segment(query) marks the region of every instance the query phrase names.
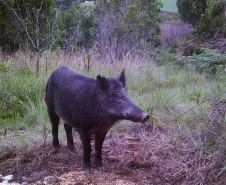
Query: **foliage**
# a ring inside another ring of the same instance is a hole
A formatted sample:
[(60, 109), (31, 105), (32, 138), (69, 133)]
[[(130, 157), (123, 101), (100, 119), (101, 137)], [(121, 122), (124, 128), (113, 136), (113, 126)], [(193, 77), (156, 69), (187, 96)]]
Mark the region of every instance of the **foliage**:
[(191, 32), (193, 31), (193, 28), (189, 27), (191, 26), (187, 24), (180, 21), (170, 21), (166, 23), (162, 23), (160, 26), (161, 30), (161, 43), (162, 47), (168, 47), (170, 46), (175, 48), (177, 45), (185, 40), (185, 38), (187, 38), (191, 36)]
[(180, 48), (181, 52), (182, 55), (185, 56), (189, 56), (193, 54), (195, 49), (196, 49), (196, 52), (201, 53), (200, 48), (201, 50), (201, 47), (205, 46), (205, 40), (199, 37), (194, 37), (196, 38), (190, 39), (185, 41)]
[[(107, 49), (111, 48), (111, 57), (117, 59), (127, 52), (133, 53), (135, 50), (152, 47), (159, 44), (160, 38), (160, 30), (159, 25), (160, 21), (159, 14), (162, 3), (158, 0), (144, 0), (140, 1), (136, 0), (128, 1), (125, 0), (121, 1), (116, 0), (106, 1), (96, 1), (94, 6), (83, 6), (83, 1), (61, 0), (49, 0), (45, 1), (21, 0), (16, 1), (12, 0), (5, 1), (1, 0), (0, 7), (0, 23), (2, 32), (1, 47), (10, 51), (16, 51), (20, 46), (20, 49), (31, 47), (28, 41), (35, 40), (37, 36), (41, 40), (35, 43), (44, 44), (44, 39), (48, 38), (49, 25), (45, 25), (53, 19), (54, 20), (55, 12), (60, 10), (57, 25), (52, 33), (59, 38), (56, 47), (60, 47), (71, 52), (84, 48), (88, 50), (95, 47), (101, 53), (109, 54), (109, 51), (103, 51), (103, 47)], [(40, 8), (43, 1), (43, 3), (40, 14), (40, 19), (38, 25), (34, 12)], [(19, 16), (27, 27), (27, 30), (21, 29), (22, 26), (20, 21), (17, 20)], [(60, 29), (63, 34), (59, 34), (55, 29)], [(38, 30), (40, 30), (40, 38), (38, 33)], [(28, 32), (31, 38), (27, 37)], [(15, 24), (15, 22), (19, 22), (19, 24)]]
[(144, 48), (152, 47), (159, 44), (160, 38), (160, 30), (159, 25), (160, 21), (159, 14), (162, 4), (157, 0), (146, 1), (146, 0), (139, 1), (135, 0), (131, 1), (122, 0), (124, 1), (113, 0), (111, 1), (97, 1), (95, 10), (94, 10), (97, 21), (97, 33), (96, 46), (100, 51), (104, 55), (110, 55), (114, 59), (118, 59), (122, 57), (126, 52), (134, 53), (135, 52), (139, 52), (139, 49), (142, 49), (142, 53), (144, 53)]
[[(88, 7), (81, 7), (81, 3), (76, 1), (71, 4), (71, 5), (67, 11), (61, 11), (61, 13), (59, 17), (59, 27), (62, 31), (64, 33), (60, 39), (58, 43), (62, 48), (71, 52), (79, 48), (84, 48), (89, 49), (87, 48), (91, 47), (93, 41), (95, 37), (95, 32), (94, 30), (96, 26), (94, 17), (92, 11), (93, 10)], [(89, 13), (86, 12), (91, 12)]]
[[(188, 57), (182, 56), (184, 57), (180, 58), (179, 63), (188, 67), (191, 69), (196, 70), (200, 72), (204, 73), (210, 76), (221, 70), (225, 71), (226, 61), (226, 54), (221, 54), (217, 53), (217, 50), (210, 49), (206, 48), (202, 48), (199, 50), (199, 49), (196, 49), (196, 53), (195, 53), (191, 56), (186, 56)], [(198, 50), (201, 51), (199, 53)], [(199, 54), (195, 54), (198, 52)]]
[(223, 0), (177, 0), (177, 4), (179, 13), (181, 20), (189, 23), (196, 27), (197, 29), (196, 33), (199, 35), (207, 37), (213, 37), (215, 33), (226, 35), (225, 26), (225, 11), (224, 9), (225, 5), (225, 1)]
[[(35, 26), (37, 22), (34, 9), (38, 9), (41, 7), (39, 19), (39, 28), (41, 33), (40, 44), (47, 37), (49, 29), (47, 23), (52, 19), (54, 19), (55, 13), (54, 15), (55, 0), (48, 0), (44, 1), (40, 0), (36, 1), (28, 0), (0, 0), (0, 16), (1, 38), (0, 45), (4, 50), (13, 51), (17, 50), (18, 48), (22, 49), (28, 47), (30, 40), (29, 40), (22, 24), (18, 19), (19, 17), (23, 20), (27, 27), (27, 30), (33, 40), (36, 36), (35, 32), (37, 28)], [(19, 16), (18, 17), (15, 16), (15, 13)]]
[(213, 37), (215, 33), (220, 33), (226, 36), (225, 25), (226, 24), (224, 8), (226, 4), (225, 3), (223, 0), (207, 0), (207, 7), (205, 11), (205, 14), (201, 14), (201, 16), (198, 27), (197, 32), (199, 35), (203, 35), (206, 37)]
[(207, 8), (206, 0), (177, 0), (177, 4), (178, 10), (181, 20), (190, 24), (197, 27), (198, 23), (199, 25), (199, 21), (202, 13), (203, 15), (205, 12), (206, 6)]
[(206, 44), (201, 44), (196, 46), (195, 45), (194, 52), (195, 54), (199, 55), (199, 54), (203, 53), (203, 52), (202, 48), (206, 48)]

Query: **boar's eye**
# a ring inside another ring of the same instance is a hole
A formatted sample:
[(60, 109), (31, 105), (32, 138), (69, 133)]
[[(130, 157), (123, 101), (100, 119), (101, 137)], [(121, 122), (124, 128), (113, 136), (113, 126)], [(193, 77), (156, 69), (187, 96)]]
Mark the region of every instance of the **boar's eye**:
[(114, 93), (113, 95), (114, 99), (120, 99), (121, 98), (121, 94), (119, 93)]

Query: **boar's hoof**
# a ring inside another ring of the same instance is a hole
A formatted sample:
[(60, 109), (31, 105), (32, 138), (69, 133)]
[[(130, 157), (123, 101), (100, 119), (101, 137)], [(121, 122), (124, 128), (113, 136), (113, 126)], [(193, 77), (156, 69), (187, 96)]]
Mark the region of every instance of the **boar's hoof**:
[(60, 152), (60, 147), (59, 143), (55, 144), (57, 143), (53, 143), (54, 151), (55, 155), (56, 154)]
[(59, 153), (60, 151), (60, 146), (58, 140), (57, 142), (53, 142), (54, 153)]
[(83, 163), (83, 170), (88, 173), (92, 173), (93, 171), (92, 167), (91, 169), (91, 164), (85, 163)]
[(54, 148), (54, 154), (56, 154), (60, 152), (60, 148)]
[(74, 153), (79, 154), (80, 153), (76, 148), (74, 145), (68, 145), (68, 148)]
[(104, 171), (104, 167), (103, 166), (102, 161), (96, 160), (94, 160), (94, 167), (99, 171)]
[(104, 168), (101, 160), (95, 159), (94, 162), (94, 167), (99, 171), (104, 171)]
[(83, 170), (87, 173), (93, 173), (93, 169), (91, 168), (87, 168)]
[(99, 171), (104, 171), (104, 167), (97, 167), (95, 168)]

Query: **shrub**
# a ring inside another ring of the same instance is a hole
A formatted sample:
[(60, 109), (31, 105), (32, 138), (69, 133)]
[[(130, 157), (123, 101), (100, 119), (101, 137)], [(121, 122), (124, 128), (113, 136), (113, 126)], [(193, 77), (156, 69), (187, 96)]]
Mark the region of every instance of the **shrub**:
[(191, 35), (191, 32), (193, 29), (190, 25), (182, 22), (178, 22), (173, 21), (166, 23), (160, 25), (161, 31), (161, 42), (162, 46), (166, 47), (170, 46), (173, 47), (177, 46), (177, 43), (184, 41), (185, 38), (189, 35)]
[(206, 47), (206, 45), (204, 44), (199, 45), (195, 46), (194, 51), (194, 53), (198, 55), (202, 53), (204, 51), (201, 49)]
[(177, 0), (177, 4), (179, 15), (182, 21), (184, 21), (193, 25), (196, 26), (199, 24), (199, 20), (201, 16), (201, 14), (204, 14), (207, 5), (206, 1), (208, 0), (192, 0), (194, 1), (188, 0)]
[(179, 59), (180, 64), (184, 65), (194, 70), (198, 70), (197, 71), (206, 73), (207, 75), (211, 75), (215, 74), (218, 70), (225, 70), (226, 62), (226, 54), (221, 54), (217, 53), (217, 50), (210, 49), (206, 48), (201, 48), (200, 50), (201, 54), (198, 55), (194, 53), (192, 56), (183, 57)]
[(225, 11), (224, 13), (225, 2), (222, 0), (207, 0), (207, 7), (205, 11), (205, 14), (201, 14), (197, 31), (198, 34), (207, 37), (212, 37), (216, 34), (221, 34), (225, 36), (226, 35), (225, 28)]
[(196, 38), (188, 40), (184, 43), (180, 49), (182, 53), (182, 55), (187, 56), (189, 56), (193, 54), (196, 47), (196, 50), (199, 49), (199, 46), (203, 46), (205, 42), (204, 41), (204, 40), (198, 37), (196, 37)]
[(122, 0), (124, 1), (113, 0), (111, 1), (97, 1), (96, 8), (95, 6), (94, 12), (97, 22), (97, 39), (95, 39), (95, 43), (94, 47), (97, 48), (103, 58), (108, 58), (109, 54), (112, 59), (121, 59), (127, 52), (134, 53), (138, 53), (142, 56), (151, 48), (159, 45), (160, 39), (160, 30), (159, 26), (160, 20), (159, 15), (161, 6), (161, 2), (156, 0), (148, 0), (140, 1), (134, 0), (130, 1)]
[(216, 34), (220, 34), (224, 36), (226, 35), (225, 28), (225, 1), (223, 0), (192, 0), (194, 1), (188, 0), (177, 0), (178, 11), (180, 16), (181, 20), (191, 24), (195, 27), (197, 28), (196, 33), (199, 35), (206, 37), (212, 37)]

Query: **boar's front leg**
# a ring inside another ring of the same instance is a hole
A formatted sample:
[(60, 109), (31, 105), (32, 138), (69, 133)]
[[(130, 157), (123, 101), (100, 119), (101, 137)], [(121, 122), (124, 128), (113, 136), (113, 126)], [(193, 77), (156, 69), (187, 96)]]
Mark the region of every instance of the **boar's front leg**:
[(95, 134), (95, 155), (94, 164), (96, 168), (100, 171), (101, 171), (105, 168), (103, 168), (102, 159), (102, 146), (107, 133), (97, 133), (99, 134)]
[(90, 134), (79, 129), (78, 132), (79, 132), (82, 143), (83, 149), (83, 169), (87, 172), (91, 172), (93, 171), (91, 167), (91, 163), (90, 159), (91, 149), (90, 138)]

